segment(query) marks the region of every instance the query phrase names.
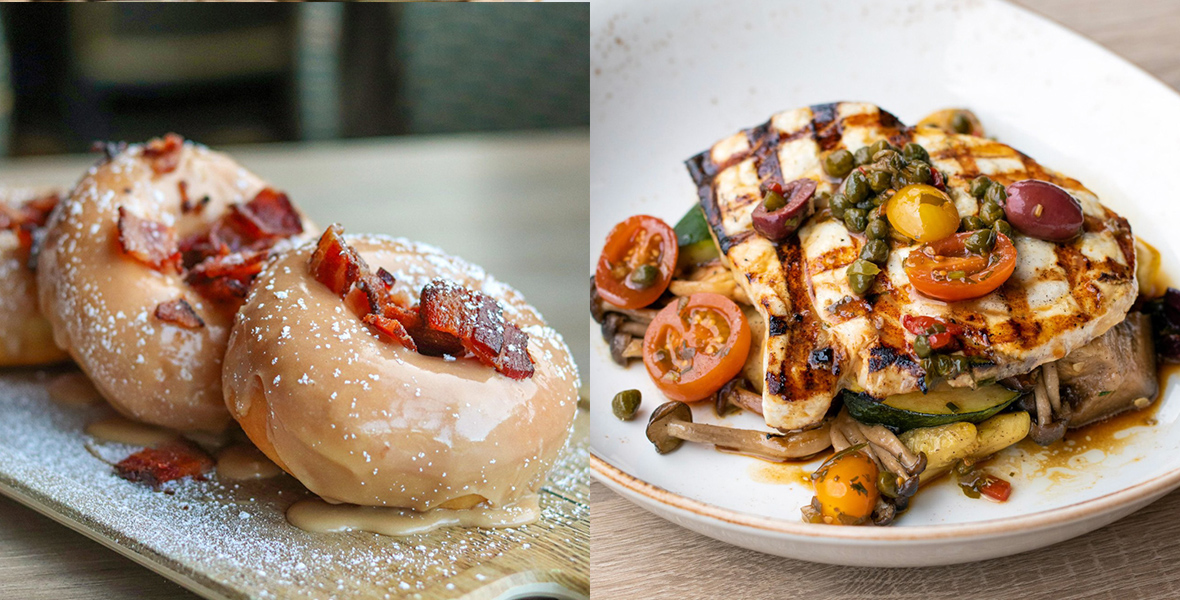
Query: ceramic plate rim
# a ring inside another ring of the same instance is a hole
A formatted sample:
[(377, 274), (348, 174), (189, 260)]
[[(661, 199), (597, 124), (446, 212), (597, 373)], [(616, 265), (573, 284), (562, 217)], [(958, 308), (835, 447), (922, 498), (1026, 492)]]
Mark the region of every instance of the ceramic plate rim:
[[(783, 518), (767, 517), (722, 507), (673, 492), (630, 474), (598, 454), (591, 436), (589, 456), (592, 477), (614, 490), (635, 494), (664, 508), (682, 511), (694, 519), (706, 519), (720, 525), (743, 527), (766, 533), (841, 541), (883, 542), (896, 541), (941, 541), (999, 536), (1063, 526), (1100, 516), (1142, 500), (1160, 496), (1180, 486), (1180, 462), (1157, 476), (1095, 497), (1046, 510), (973, 522), (899, 527), (832, 527)], [(1162, 92), (1180, 101), (1180, 93), (1152, 74), (1113, 51), (1032, 9), (1004, 0), (996, 0), (1025, 14), (1045, 27), (1053, 28), (1072, 38), (1075, 43), (1083, 44), (1118, 61), (1122, 67), (1144, 76)], [(1160, 403), (1168, 400), (1162, 387)], [(596, 337), (591, 343), (600, 343)]]

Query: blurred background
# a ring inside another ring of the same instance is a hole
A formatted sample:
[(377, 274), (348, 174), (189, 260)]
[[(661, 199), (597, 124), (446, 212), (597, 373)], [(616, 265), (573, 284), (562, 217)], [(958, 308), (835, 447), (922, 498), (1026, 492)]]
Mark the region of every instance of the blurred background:
[(18, 156), (85, 151), (94, 139), (141, 139), (171, 129), (210, 145), (482, 131), (531, 130), (588, 126), (588, 7), (557, 4), (440, 5), (436, 4), (250, 3), (232, 7), (204, 2), (162, 6), (155, 3), (53, 4), (0, 6), (0, 37), (7, 38), (0, 55), (0, 153)]

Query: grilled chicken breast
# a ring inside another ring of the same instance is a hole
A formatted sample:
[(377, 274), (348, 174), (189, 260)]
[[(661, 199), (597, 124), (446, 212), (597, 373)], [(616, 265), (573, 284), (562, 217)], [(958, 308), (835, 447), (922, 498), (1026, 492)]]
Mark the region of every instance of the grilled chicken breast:
[[(733, 273), (765, 320), (763, 414), (769, 426), (786, 430), (812, 427), (823, 418), (840, 389), (857, 388), (879, 397), (926, 389), (926, 374), (911, 347), (914, 336), (900, 326), (903, 315), (938, 317), (963, 326), (963, 353), (975, 357), (973, 370), (947, 382), (953, 386), (973, 386), (1029, 371), (1043, 363), (1060, 359), (1122, 321), (1136, 297), (1134, 241), (1128, 222), (1105, 207), (1081, 183), (1047, 169), (1007, 145), (977, 136), (952, 134), (930, 127), (909, 128), (888, 112), (868, 103), (831, 103), (779, 113), (768, 122), (725, 139), (687, 162), (712, 232)], [(927, 149), (933, 166), (941, 171), (960, 217), (978, 214), (979, 202), (968, 192), (970, 181), (981, 173), (1004, 185), (1023, 179), (1042, 179), (1064, 188), (1081, 203), (1085, 218), (1084, 234), (1068, 243), (1056, 244), (1016, 234), (1017, 270), (996, 292), (977, 299), (948, 303), (924, 297), (912, 288), (901, 265), (916, 244), (893, 241), (888, 264), (864, 298), (852, 292), (846, 268), (856, 259), (866, 238), (850, 232), (821, 205), (795, 236), (778, 245), (753, 232), (750, 215), (760, 198), (759, 181), (778, 174), (786, 182), (805, 176), (818, 181), (818, 191), (831, 191), (840, 183), (823, 172), (822, 157), (842, 147), (853, 151), (882, 138), (899, 147), (913, 140)]]

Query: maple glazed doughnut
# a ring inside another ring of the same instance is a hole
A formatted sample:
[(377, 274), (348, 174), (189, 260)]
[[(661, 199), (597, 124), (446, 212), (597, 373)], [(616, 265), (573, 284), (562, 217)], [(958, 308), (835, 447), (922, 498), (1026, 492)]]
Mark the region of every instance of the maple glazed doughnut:
[(38, 306), (34, 271), (30, 263), (30, 254), (34, 239), (45, 224), (62, 194), (60, 190), (49, 187), (33, 188), (0, 188), (0, 367), (27, 366), (49, 364), (68, 360), (68, 355), (54, 343), (50, 323), (42, 316)]
[(221, 393), (221, 364), (233, 316), (274, 244), (303, 232), (303, 220), (286, 197), (225, 155), (170, 134), (143, 145), (108, 145), (106, 159), (90, 169), (50, 219), (38, 257), (37, 279), (41, 309), (51, 324), (56, 344), (66, 349), (112, 406), (132, 419), (176, 429), (218, 431), (230, 422)]
[(333, 225), (320, 240), (282, 254), (263, 269), (232, 330), (223, 373), (226, 403), (248, 436), (273, 461), (327, 501), (425, 510), (435, 508), (504, 507), (535, 494), (567, 439), (576, 410), (577, 372), (566, 344), (520, 294), (469, 263), (422, 244), (379, 236), (345, 236)]

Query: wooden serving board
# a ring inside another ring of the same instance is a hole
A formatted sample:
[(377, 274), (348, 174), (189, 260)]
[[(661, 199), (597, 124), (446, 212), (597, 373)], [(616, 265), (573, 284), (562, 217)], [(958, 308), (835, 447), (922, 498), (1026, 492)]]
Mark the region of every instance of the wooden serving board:
[(63, 370), (0, 373), (0, 492), (103, 544), (204, 597), (215, 599), (273, 598), (340, 598), (504, 600), (527, 598), (587, 599), (589, 592), (589, 477), (587, 469), (587, 413), (581, 404), (571, 440), (541, 493), (542, 521), (515, 529), (447, 529), (400, 539), (361, 532), (314, 535), (287, 524), (284, 509), (311, 493), (289, 476), (246, 482), (182, 481), (160, 493), (116, 477), (105, 460), (118, 460), (135, 448), (95, 441), (82, 431), (86, 424), (112, 414), (110, 408), (60, 406), (49, 399), (47, 384)]

